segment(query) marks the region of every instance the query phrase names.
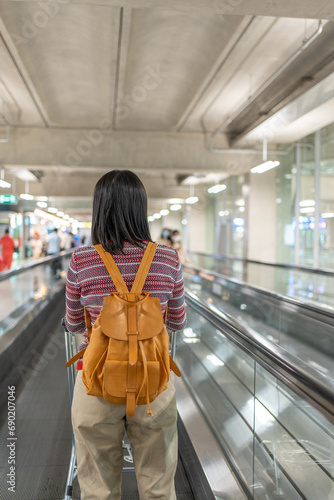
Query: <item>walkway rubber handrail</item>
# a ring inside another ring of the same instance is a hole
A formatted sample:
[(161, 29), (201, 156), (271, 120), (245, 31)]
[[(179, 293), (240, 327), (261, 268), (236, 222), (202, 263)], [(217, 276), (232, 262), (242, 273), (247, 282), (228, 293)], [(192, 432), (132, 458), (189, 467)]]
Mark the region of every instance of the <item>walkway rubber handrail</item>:
[(224, 335), (236, 345), (249, 355), (275, 377), (281, 381), (291, 389), (314, 406), (334, 423), (334, 380), (321, 375), (321, 374), (309, 365), (300, 360), (296, 363), (296, 359), (281, 347), (271, 342), (252, 329), (241, 324), (228, 314), (224, 313), (214, 306), (206, 304), (190, 291), (186, 289), (185, 295), (187, 304), (197, 311), (200, 315), (204, 317)]
[(318, 268), (313, 268), (305, 266), (298, 266), (290, 264), (277, 263), (273, 263), (254, 260), (241, 257), (233, 256), (227, 256), (219, 254), (213, 254), (205, 252), (200, 252), (188, 251), (187, 253), (190, 255), (201, 255), (201, 256), (214, 258), (220, 260), (226, 260), (237, 261), (254, 264), (285, 269), (290, 270), (297, 270), (314, 274), (320, 274), (332, 276), (334, 277), (334, 270)]
[(281, 294), (243, 281), (220, 274), (214, 271), (208, 270), (189, 264), (183, 264), (183, 270), (190, 269), (200, 274), (215, 276), (217, 282), (227, 281), (245, 289), (249, 290), (252, 294), (257, 293), (265, 296), (278, 302), (278, 307), (282, 307), (282, 302), (286, 303), (295, 307), (301, 308), (305, 311), (315, 312), (316, 314), (320, 314), (330, 318), (334, 319), (334, 308), (326, 304), (318, 305), (286, 295)]
[(41, 258), (37, 260), (28, 262), (14, 268), (10, 270), (1, 272), (0, 275), (0, 281), (3, 281), (13, 276), (18, 275), (31, 269), (40, 266), (45, 265), (45, 264), (66, 256), (71, 255), (75, 248), (70, 249), (62, 251), (60, 253)]

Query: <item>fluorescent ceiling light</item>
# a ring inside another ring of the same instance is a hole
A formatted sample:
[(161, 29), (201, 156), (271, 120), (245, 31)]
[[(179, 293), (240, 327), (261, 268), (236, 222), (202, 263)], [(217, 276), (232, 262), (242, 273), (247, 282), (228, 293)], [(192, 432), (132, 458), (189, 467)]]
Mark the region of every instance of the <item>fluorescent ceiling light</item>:
[(198, 176), (194, 175), (190, 175), (181, 182), (182, 185), (188, 185), (192, 186), (201, 183), (199, 182), (203, 182), (204, 175), (200, 175)]
[(43, 211), (39, 209), (35, 209), (34, 212), (37, 216), (50, 220), (54, 222), (59, 223), (59, 228), (61, 224), (68, 226), (70, 225), (70, 223), (66, 221), (64, 221), (55, 216), (50, 214), (50, 213)]
[(5, 171), (3, 167), (0, 168), (1, 172), (0, 183), (0, 187), (6, 188), (10, 188), (12, 184), (4, 180)]
[(300, 209), (300, 213), (306, 213), (313, 212), (315, 211), (315, 207), (304, 207)]
[(148, 222), (153, 222), (155, 220), (153, 216), (148, 216)]
[(24, 199), (25, 200), (33, 200), (34, 198), (33, 196), (27, 193), (22, 193), (24, 194), (20, 194), (20, 198)]
[(11, 170), (14, 175), (18, 178), (24, 181), (36, 181), (38, 180), (36, 176), (31, 172), (27, 169), (16, 169), (16, 168)]
[(185, 200), (187, 204), (194, 204), (198, 202), (199, 200), (199, 198), (195, 196), (191, 196), (189, 197)]
[(64, 212), (62, 211), (57, 211), (57, 215), (58, 217), (62, 217), (64, 214)]
[(325, 218), (329, 218), (334, 217), (334, 213), (323, 213), (322, 212), (321, 217)]
[(316, 206), (315, 205), (315, 201), (313, 200), (304, 200), (300, 201), (299, 205), (302, 207)]
[(280, 163), (279, 161), (267, 161), (257, 166), (252, 168), (251, 171), (253, 173), (263, 173), (273, 168), (274, 168), (281, 164)]
[(0, 187), (6, 188), (10, 188), (11, 186), (11, 184), (10, 183), (5, 181), (1, 179), (0, 182)]
[(62, 218), (66, 220), (70, 219), (70, 216), (66, 214), (64, 214)]
[(220, 211), (219, 210), (218, 215), (222, 217), (225, 216), (229, 215), (229, 211), (225, 210), (227, 211)]
[(159, 213), (154, 213), (153, 216), (154, 219), (160, 219), (161, 218), (161, 214)]
[(169, 210), (167, 209), (162, 209), (160, 212), (161, 215), (164, 216), (168, 215), (169, 214)]
[(170, 206), (170, 209), (173, 211), (177, 211), (181, 209), (182, 207), (182, 205), (180, 204), (174, 204)]
[(47, 206), (48, 206), (46, 202), (40, 201), (38, 203), (37, 201), (37, 206), (41, 208), (47, 208)]
[(46, 196), (37, 196), (34, 198), (38, 201), (44, 202), (48, 201), (48, 197)]
[(207, 191), (212, 194), (215, 194), (220, 192), (226, 189), (226, 185), (224, 184), (217, 184), (209, 188), (208, 189)]
[(173, 199), (169, 199), (168, 202), (168, 203), (173, 204), (179, 204), (184, 203), (184, 199), (178, 198), (171, 198)]
[(57, 213), (58, 211), (58, 209), (54, 207), (49, 207), (48, 210), (50, 213)]

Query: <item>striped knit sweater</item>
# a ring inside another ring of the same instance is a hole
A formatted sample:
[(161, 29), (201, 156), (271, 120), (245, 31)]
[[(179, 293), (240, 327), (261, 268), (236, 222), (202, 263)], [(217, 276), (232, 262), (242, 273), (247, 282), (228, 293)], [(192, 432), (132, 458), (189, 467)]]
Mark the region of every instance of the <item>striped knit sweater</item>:
[[(92, 247), (83, 246), (73, 252), (68, 270), (66, 286), (66, 311), (65, 324), (70, 332), (85, 332), (84, 307), (86, 307), (90, 315), (92, 324), (97, 319), (103, 304), (103, 298), (117, 290), (98, 252)], [(164, 313), (168, 302), (166, 327), (171, 330), (181, 330), (185, 327), (186, 321), (184, 298), (184, 288), (181, 267), (177, 253), (174, 249), (159, 244), (157, 248), (142, 291), (151, 292), (151, 296), (159, 298), (161, 305), (162, 313)], [(112, 255), (130, 291), (145, 249), (124, 242), (124, 254)], [(85, 347), (87, 340), (87, 332), (83, 333), (86, 340), (78, 349)]]

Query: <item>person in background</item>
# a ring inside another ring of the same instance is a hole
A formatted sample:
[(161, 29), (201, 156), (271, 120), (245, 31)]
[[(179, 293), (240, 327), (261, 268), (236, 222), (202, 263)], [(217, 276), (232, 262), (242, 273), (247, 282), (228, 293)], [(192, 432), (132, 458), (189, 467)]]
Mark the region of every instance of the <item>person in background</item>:
[(42, 253), (43, 244), (38, 232), (35, 232), (33, 238), (31, 242), (32, 253), (32, 257), (35, 259), (37, 259), (41, 257)]
[(91, 235), (87, 235), (87, 236), (84, 235), (82, 239), (81, 244), (85, 246), (92, 246), (92, 240)]
[(25, 241), (24, 242), (24, 254), (25, 258), (33, 257), (32, 256), (32, 239), (29, 235)]
[(183, 264), (191, 264), (191, 262), (183, 245), (181, 241), (181, 236), (179, 231), (178, 230), (174, 230), (171, 235), (172, 244), (172, 248), (174, 248), (178, 253), (179, 259), (182, 265)]
[(64, 234), (63, 232), (62, 243), (62, 247), (64, 250), (68, 250), (75, 247), (75, 240), (74, 236), (72, 232), (65, 232)]
[[(48, 240), (48, 244), (47, 253), (48, 256), (53, 255), (59, 254), (59, 253), (61, 249), (61, 240), (58, 234), (58, 230), (56, 227), (54, 230), (50, 232)], [(51, 264), (52, 270), (57, 279), (58, 278), (60, 277), (61, 265), (60, 259), (54, 259)]]
[(58, 229), (56, 228), (49, 233), (48, 242), (47, 255), (53, 255), (59, 253), (60, 251), (61, 244), (61, 240), (58, 234)]
[(76, 235), (73, 235), (75, 243), (75, 247), (76, 247), (80, 246), (81, 240), (81, 238), (79, 234), (74, 234)]
[(10, 269), (12, 264), (13, 256), (15, 245), (14, 239), (9, 235), (9, 229), (5, 229), (5, 234), (0, 239), (0, 245), (2, 248), (2, 257), (3, 261), (2, 270)]
[(158, 245), (159, 244), (167, 246), (172, 246), (171, 233), (172, 232), (171, 230), (167, 228), (163, 228), (161, 235), (158, 241)]

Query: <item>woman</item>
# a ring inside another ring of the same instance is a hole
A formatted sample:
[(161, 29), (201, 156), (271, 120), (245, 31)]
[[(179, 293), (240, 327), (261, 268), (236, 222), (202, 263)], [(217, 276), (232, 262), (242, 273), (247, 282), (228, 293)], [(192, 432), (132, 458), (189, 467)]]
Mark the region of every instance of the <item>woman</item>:
[[(121, 475), (123, 462), (122, 441), (125, 429), (131, 444), (139, 493), (141, 500), (158, 499), (175, 500), (174, 478), (177, 462), (176, 400), (172, 373), (167, 389), (151, 403), (153, 417), (147, 414), (146, 406), (137, 406), (133, 418), (126, 418), (126, 406), (110, 404), (102, 398), (87, 395), (79, 370), (76, 382), (72, 406), (72, 419), (77, 453), (78, 475), (82, 500), (121, 500)], [(95, 186), (93, 204), (92, 235), (93, 244), (101, 244), (113, 257), (130, 291), (148, 241), (151, 241), (147, 219), (147, 198), (144, 186), (135, 174), (126, 170), (113, 170), (102, 177)], [(85, 330), (84, 305), (89, 313), (93, 324), (102, 307), (104, 297), (117, 290), (95, 247), (83, 246), (74, 251), (71, 258), (66, 285), (66, 325), (70, 332), (79, 332)], [(143, 288), (153, 296), (159, 298), (163, 315), (168, 303), (166, 327), (171, 330), (182, 330), (186, 324), (182, 274), (177, 252), (171, 248), (158, 246)]]
[(159, 239), (158, 240), (158, 244), (168, 246), (172, 246), (171, 234), (171, 230), (167, 228), (163, 228)]
[(183, 245), (182, 245), (180, 232), (178, 230), (174, 230), (172, 233), (171, 237), (172, 243), (172, 248), (174, 248), (178, 253), (179, 259), (182, 265), (183, 264), (191, 264), (191, 262)]

